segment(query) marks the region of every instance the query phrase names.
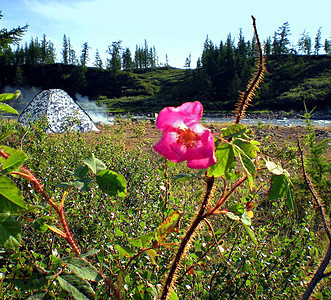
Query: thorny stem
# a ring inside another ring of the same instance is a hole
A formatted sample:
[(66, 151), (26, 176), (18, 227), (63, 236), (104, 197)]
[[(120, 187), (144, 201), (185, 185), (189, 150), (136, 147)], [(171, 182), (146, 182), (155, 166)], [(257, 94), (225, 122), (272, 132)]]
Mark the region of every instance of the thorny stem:
[[(78, 257), (81, 253), (75, 242), (72, 237), (66, 221), (62, 205), (58, 206), (46, 192), (43, 187), (41, 183), (38, 180), (29, 170), (22, 166), (21, 165), (20, 170), (20, 171), (16, 172), (12, 172), (11, 174), (18, 175), (32, 182), (32, 183), (36, 189), (42, 196), (47, 203), (51, 205), (51, 207), (55, 210), (58, 215), (66, 234), (66, 237), (64, 237), (73, 249)], [(0, 149), (0, 155), (6, 159), (10, 156), (1, 150)]]
[(168, 297), (172, 287), (176, 281), (175, 276), (180, 264), (182, 258), (186, 251), (190, 241), (201, 222), (205, 217), (205, 211), (207, 208), (210, 196), (212, 192), (214, 181), (214, 177), (209, 177), (206, 181), (207, 185), (205, 195), (197, 215), (188, 229), (185, 235), (182, 240), (175, 257), (170, 267), (170, 269), (165, 281), (164, 285), (160, 299), (162, 300), (166, 300)]
[(318, 208), (322, 221), (325, 230), (329, 239), (329, 243), (328, 250), (323, 259), (320, 265), (307, 287), (305, 292), (302, 297), (302, 300), (308, 300), (313, 292), (314, 289), (321, 280), (326, 277), (330, 275), (330, 273), (324, 273), (331, 259), (331, 231), (326, 219), (326, 217), (323, 208), (322, 201), (319, 196), (312, 183), (305, 169), (302, 149), (298, 140), (298, 147), (300, 154), (301, 158), (301, 162), (303, 174), (306, 184)]

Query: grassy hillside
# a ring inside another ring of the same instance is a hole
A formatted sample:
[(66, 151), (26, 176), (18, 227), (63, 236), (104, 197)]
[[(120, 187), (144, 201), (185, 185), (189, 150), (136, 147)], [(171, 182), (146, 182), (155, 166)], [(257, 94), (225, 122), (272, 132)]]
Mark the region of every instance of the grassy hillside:
[[(73, 97), (78, 93), (108, 107), (110, 112), (156, 112), (165, 106), (172, 105), (176, 106), (186, 101), (199, 100), (203, 103), (207, 111), (232, 110), (233, 106), (237, 99), (237, 95), (233, 95), (233, 99), (222, 99), (213, 89), (206, 90), (206, 83), (209, 79), (205, 76), (203, 70), (190, 70), (176, 69), (168, 67), (130, 72), (121, 72), (115, 75), (106, 70), (59, 64), (31, 66), (20, 66), (22, 72), (15, 66), (0, 67), (0, 90), (7, 86), (33, 86), (41, 89), (58, 88), (64, 89)], [(267, 60), (267, 66), (268, 72), (263, 83), (254, 100), (252, 109), (293, 110), (303, 110), (303, 102), (305, 101), (309, 109), (315, 107), (320, 110), (326, 109), (331, 102), (331, 56), (303, 56), (285, 55), (283, 56), (270, 56)], [(220, 73), (218, 80), (228, 80)]]

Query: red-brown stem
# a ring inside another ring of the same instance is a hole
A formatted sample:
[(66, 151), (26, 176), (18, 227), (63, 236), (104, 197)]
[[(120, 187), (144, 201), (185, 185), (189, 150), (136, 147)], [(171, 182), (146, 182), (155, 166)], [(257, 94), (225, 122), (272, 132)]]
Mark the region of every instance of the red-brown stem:
[(189, 246), (190, 242), (201, 222), (205, 217), (205, 211), (207, 208), (208, 204), (212, 191), (214, 183), (214, 177), (208, 177), (206, 183), (207, 183), (206, 192), (199, 210), (196, 216), (191, 225), (188, 229), (179, 246), (178, 250), (172, 263), (168, 274), (165, 281), (163, 289), (161, 295), (160, 300), (164, 300), (168, 299), (169, 294), (176, 280), (175, 278), (183, 256), (187, 250)]
[(240, 179), (235, 183), (235, 184), (229, 191), (226, 195), (224, 192), (221, 198), (217, 204), (216, 204), (214, 208), (213, 208), (208, 212), (205, 215), (205, 217), (207, 217), (216, 213), (216, 212), (221, 206), (235, 190), (247, 179), (247, 175), (245, 175)]
[[(63, 207), (59, 207), (51, 198), (46, 192), (44, 189), (42, 185), (34, 175), (27, 169), (25, 167), (21, 166), (19, 172), (13, 172), (10, 174), (18, 175), (25, 178), (33, 183), (38, 192), (41, 194), (45, 201), (49, 202), (48, 203), (57, 213), (67, 236), (66, 239), (75, 252), (77, 256), (81, 254), (81, 253), (72, 237), (66, 221), (63, 209)], [(1, 150), (0, 151), (0, 155), (6, 159), (10, 156)]]

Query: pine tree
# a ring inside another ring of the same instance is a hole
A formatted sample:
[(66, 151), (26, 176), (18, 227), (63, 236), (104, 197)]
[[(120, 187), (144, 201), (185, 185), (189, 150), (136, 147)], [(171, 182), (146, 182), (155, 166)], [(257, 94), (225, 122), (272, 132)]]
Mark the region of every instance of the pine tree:
[(330, 41), (326, 39), (325, 38), (324, 49), (325, 53), (328, 55), (330, 55), (331, 53), (331, 41)]
[(123, 52), (122, 56), (122, 60), (123, 70), (126, 71), (131, 71), (133, 69), (134, 65), (132, 58), (131, 52), (129, 48), (127, 47), (125, 51)]
[(272, 53), (277, 55), (286, 54), (289, 52), (288, 45), (289, 47), (290, 42), (288, 37), (290, 34), (290, 29), (289, 24), (290, 23), (286, 22), (280, 27), (279, 27), (277, 33), (276, 31), (274, 37)]
[[(5, 49), (10, 45), (12, 44), (17, 45), (27, 30), (28, 29), (28, 25), (24, 25), (26, 26), (20, 27), (20, 26), (9, 31), (8, 30), (4, 28), (0, 30), (0, 54), (1, 54), (3, 49)], [(1, 10), (0, 13), (0, 19), (2, 19), (3, 15)]]
[(317, 55), (319, 54), (319, 51), (322, 46), (321, 41), (321, 26), (318, 30), (318, 31), (315, 38), (314, 50), (314, 54)]
[(63, 42), (63, 46), (61, 54), (62, 54), (62, 61), (64, 64), (68, 64), (69, 60), (69, 48), (67, 39), (65, 34), (64, 33)]
[(99, 50), (97, 48), (95, 56), (94, 66), (99, 69), (103, 69), (103, 64), (102, 60), (100, 56)]
[(89, 51), (90, 47), (89, 47), (87, 42), (85, 42), (82, 46), (82, 50), (80, 60), (82, 66), (85, 67), (87, 63), (89, 60)]
[(122, 51), (121, 45), (122, 41), (120, 40), (116, 42), (111, 43), (113, 44), (109, 46), (107, 51), (110, 55), (111, 57), (108, 61), (108, 63), (107, 68), (112, 71), (113, 74), (115, 74), (119, 71), (121, 70), (121, 49)]
[(298, 47), (301, 52), (307, 55), (310, 55), (311, 53), (311, 38), (309, 36), (308, 31), (307, 33), (305, 29), (304, 31), (301, 35), (301, 37), (298, 42)]

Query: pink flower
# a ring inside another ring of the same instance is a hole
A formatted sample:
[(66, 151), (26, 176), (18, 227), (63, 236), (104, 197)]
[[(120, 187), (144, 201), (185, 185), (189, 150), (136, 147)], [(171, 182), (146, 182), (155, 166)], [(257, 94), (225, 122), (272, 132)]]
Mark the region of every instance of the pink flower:
[(159, 130), (163, 131), (162, 139), (154, 146), (154, 150), (169, 160), (176, 163), (186, 161), (189, 168), (204, 169), (216, 163), (216, 159), (214, 149), (214, 139), (210, 130), (202, 126), (199, 122), (202, 116), (203, 108), (202, 104), (197, 101), (195, 102), (187, 102), (178, 107), (167, 107), (161, 110), (156, 122), (156, 125)]

